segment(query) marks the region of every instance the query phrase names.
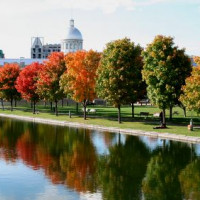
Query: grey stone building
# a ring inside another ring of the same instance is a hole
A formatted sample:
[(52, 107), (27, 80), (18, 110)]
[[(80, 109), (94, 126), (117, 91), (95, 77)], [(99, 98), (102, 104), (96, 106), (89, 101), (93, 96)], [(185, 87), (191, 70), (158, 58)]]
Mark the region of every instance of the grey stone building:
[(41, 38), (37, 37), (35, 37), (31, 47), (31, 58), (34, 59), (44, 59), (48, 57), (48, 55), (52, 53), (53, 52), (60, 52), (61, 50), (61, 45), (59, 44), (49, 44), (43, 45), (42, 41), (41, 43)]

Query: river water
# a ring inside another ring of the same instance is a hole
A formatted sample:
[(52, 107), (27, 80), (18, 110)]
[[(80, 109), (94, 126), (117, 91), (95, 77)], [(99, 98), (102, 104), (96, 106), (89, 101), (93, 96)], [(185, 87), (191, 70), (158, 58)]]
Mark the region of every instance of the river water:
[(129, 136), (116, 133), (103, 132), (50, 125), (0, 118), (0, 200), (108, 200), (176, 200), (189, 199), (196, 200), (200, 199), (200, 145), (195, 145), (184, 143), (168, 141), (153, 138)]

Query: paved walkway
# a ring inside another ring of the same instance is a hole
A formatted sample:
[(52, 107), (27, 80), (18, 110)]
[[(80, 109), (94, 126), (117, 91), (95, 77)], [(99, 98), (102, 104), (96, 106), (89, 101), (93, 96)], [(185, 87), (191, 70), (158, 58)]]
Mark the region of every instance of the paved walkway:
[(156, 138), (165, 139), (169, 140), (185, 142), (190, 143), (200, 143), (200, 137), (187, 136), (183, 135), (179, 135), (168, 133), (147, 132), (145, 131), (130, 129), (122, 129), (115, 127), (108, 127), (97, 125), (90, 125), (82, 123), (71, 122), (65, 121), (55, 120), (40, 118), (31, 117), (14, 115), (6, 114), (1, 114), (0, 112), (0, 117), (14, 118), (15, 119), (30, 121), (40, 123), (57, 125), (74, 127), (92, 129), (92, 130), (107, 131), (117, 133), (125, 134), (129, 135), (140, 136), (146, 136)]

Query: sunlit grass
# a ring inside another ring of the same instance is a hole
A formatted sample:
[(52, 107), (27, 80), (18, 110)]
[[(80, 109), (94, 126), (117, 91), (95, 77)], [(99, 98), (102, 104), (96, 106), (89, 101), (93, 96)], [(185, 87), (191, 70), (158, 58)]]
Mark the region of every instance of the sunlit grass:
[[(16, 108), (11, 112), (8, 108), (4, 110), (0, 109), (0, 113), (10, 114), (40, 118), (61, 120), (64, 121), (84, 123), (85, 124), (100, 125), (110, 127), (118, 127), (123, 129), (127, 128), (130, 129), (134, 129), (147, 131), (162, 132), (194, 136), (200, 136), (200, 129), (196, 129), (193, 131), (188, 131), (187, 126), (192, 116), (195, 125), (200, 125), (200, 121), (198, 116), (195, 113), (187, 112), (187, 117), (185, 118), (183, 114), (183, 110), (178, 107), (174, 108), (173, 113), (175, 110), (178, 114), (174, 115), (172, 121), (167, 120), (167, 129), (154, 129), (152, 128), (159, 125), (159, 118), (153, 117), (153, 114), (161, 111), (157, 108), (152, 106), (135, 106), (135, 118), (131, 117), (131, 106), (125, 106), (121, 108), (122, 116), (122, 122), (120, 125), (117, 121), (117, 109), (110, 106), (90, 106), (88, 107), (96, 109), (96, 113), (88, 114), (87, 120), (84, 120), (83, 117), (82, 109), (79, 105), (79, 111), (80, 112), (76, 113), (75, 105), (71, 106), (64, 106), (63, 108), (59, 105), (59, 115), (57, 116), (50, 110), (50, 106), (37, 105), (38, 114), (32, 114), (32, 109), (28, 106), (20, 106)], [(139, 117), (140, 112), (149, 112), (150, 115), (147, 117)], [(69, 115), (69, 110), (73, 116), (70, 119)], [(167, 118), (169, 115), (169, 111), (167, 111)]]

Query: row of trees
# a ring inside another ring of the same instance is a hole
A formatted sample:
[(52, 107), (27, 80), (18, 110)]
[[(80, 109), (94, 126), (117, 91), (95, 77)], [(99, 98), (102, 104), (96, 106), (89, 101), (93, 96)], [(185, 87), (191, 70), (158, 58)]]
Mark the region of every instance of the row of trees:
[[(82, 102), (86, 113), (86, 105), (87, 101), (93, 100), (96, 96), (94, 91), (95, 85), (96, 70), (99, 64), (100, 58), (100, 53), (91, 50), (87, 52), (85, 51), (79, 51), (76, 53), (70, 53), (65, 56), (61, 53), (56, 52), (51, 54), (48, 59), (44, 64), (34, 63), (27, 66), (21, 70), (17, 64), (5, 64), (3, 68), (0, 69), (0, 94), (2, 99), (5, 99), (11, 102), (11, 111), (13, 108), (13, 100), (20, 98), (20, 96), (24, 99), (33, 103), (33, 112), (35, 115), (35, 106), (37, 102), (41, 99), (45, 101), (55, 102), (55, 111), (56, 115), (58, 114), (57, 105), (58, 101), (67, 96), (69, 96), (73, 99), (78, 102)], [(85, 119), (86, 115), (84, 113)]]
[[(134, 103), (139, 99), (143, 98), (147, 90), (148, 97), (154, 105), (156, 105), (163, 110), (163, 125), (165, 126), (166, 122), (165, 117), (165, 110), (170, 108), (170, 117), (172, 117), (172, 109), (176, 104), (184, 108), (195, 109), (191, 105), (191, 100), (190, 96), (194, 97), (192, 92), (194, 88), (189, 88), (185, 84), (187, 81), (187, 85), (193, 80), (196, 84), (195, 74), (198, 74), (199, 69), (197, 67), (190, 78), (192, 67), (190, 58), (186, 55), (184, 49), (179, 49), (174, 43), (172, 37), (167, 37), (159, 35), (154, 40), (144, 51), (140, 45), (136, 45), (127, 38), (110, 42), (106, 46), (103, 52), (99, 53), (92, 50), (88, 51), (80, 51), (73, 53), (68, 53), (65, 57), (63, 53), (53, 53), (49, 56), (47, 61), (43, 64), (34, 63), (26, 67), (21, 72), (17, 64), (6, 64), (0, 71), (0, 92), (1, 98), (11, 101), (11, 110), (12, 108), (12, 100), (20, 97), (33, 102), (33, 111), (35, 114), (35, 104), (40, 99), (51, 102), (55, 102), (55, 111), (57, 116), (57, 102), (64, 97), (69, 97), (78, 102), (82, 102), (84, 109), (84, 119), (86, 119), (86, 108), (88, 101), (92, 101), (97, 96), (104, 99), (113, 105), (118, 108), (118, 121), (121, 122), (120, 111), (121, 105), (128, 104), (132, 104), (132, 114), (134, 118)], [(197, 105), (195, 98), (193, 104)]]
[(97, 81), (97, 91), (100, 97), (104, 98), (118, 108), (118, 121), (121, 122), (120, 115), (120, 105), (132, 103), (132, 105), (146, 93), (152, 104), (158, 106), (163, 111), (163, 119), (162, 126), (166, 127), (166, 120), (165, 113), (166, 109), (170, 109), (170, 118), (172, 118), (172, 109), (176, 104), (183, 108), (186, 116), (186, 107), (189, 108), (188, 104), (181, 100), (180, 95), (188, 97), (188, 94), (184, 93), (186, 89), (184, 89), (186, 78), (190, 77), (192, 69), (191, 59), (185, 54), (185, 49), (180, 49), (175, 45), (172, 37), (167, 37), (160, 35), (155, 37), (154, 41), (143, 50), (138, 44), (137, 46), (128, 39), (118, 40), (107, 44), (106, 48), (103, 52), (101, 62), (97, 72), (98, 76)]
[[(135, 45), (128, 39), (123, 39), (112, 42), (108, 44), (106, 49), (102, 54), (92, 50), (88, 51), (78, 51), (75, 53), (68, 53), (65, 57), (63, 53), (52, 53), (44, 64), (34, 63), (26, 67), (21, 72), (17, 64), (6, 64), (1, 70), (1, 76), (0, 80), (2, 87), (0, 87), (1, 94), (1, 98), (11, 101), (11, 111), (13, 99), (21, 97), (33, 103), (33, 113), (35, 113), (35, 105), (40, 99), (51, 102), (55, 102), (55, 112), (57, 116), (57, 102), (64, 97), (69, 97), (77, 102), (81, 102), (84, 108), (84, 119), (86, 119), (86, 107), (88, 102), (94, 100), (94, 98), (98, 96), (110, 102), (119, 109), (119, 122), (121, 122), (120, 111), (121, 105), (131, 103), (133, 108), (134, 102), (145, 93), (145, 88), (141, 73), (142, 67), (143, 66), (141, 53), (142, 49), (139, 45)], [(7, 83), (11, 83), (9, 87), (7, 87)]]

